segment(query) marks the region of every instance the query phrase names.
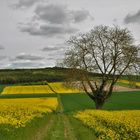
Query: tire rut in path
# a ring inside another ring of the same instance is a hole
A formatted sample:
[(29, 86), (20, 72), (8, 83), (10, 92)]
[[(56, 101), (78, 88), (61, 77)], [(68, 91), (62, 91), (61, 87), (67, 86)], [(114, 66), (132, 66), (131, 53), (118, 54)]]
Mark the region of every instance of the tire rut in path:
[(74, 132), (73, 134), (73, 130), (70, 123), (68, 118), (67, 115), (66, 115), (62, 113), (59, 113), (54, 115), (55, 117), (54, 122), (51, 128), (49, 129), (48, 133), (46, 133), (45, 139), (41, 139), (44, 140), (77, 140), (75, 137)]
[(54, 115), (51, 115), (49, 120), (45, 126), (41, 127), (38, 131), (31, 139), (32, 140), (43, 140), (46, 135), (46, 134), (51, 128), (54, 122), (54, 118), (55, 120)]
[(77, 140), (74, 134), (73, 129), (71, 125), (68, 117), (66, 117), (68, 116), (64, 114), (63, 116), (64, 122), (64, 135), (66, 140)]
[(59, 103), (60, 114), (63, 114), (61, 116), (63, 121), (64, 127), (64, 134), (65, 140), (76, 140), (76, 138), (74, 134), (73, 129), (70, 123), (69, 119), (65, 113), (64, 114), (64, 109), (61, 99), (61, 97), (58, 93), (57, 96)]

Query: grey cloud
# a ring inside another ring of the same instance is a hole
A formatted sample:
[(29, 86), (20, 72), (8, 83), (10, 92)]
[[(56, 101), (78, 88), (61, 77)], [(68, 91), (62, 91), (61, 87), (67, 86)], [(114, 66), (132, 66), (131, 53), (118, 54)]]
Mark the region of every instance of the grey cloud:
[(61, 24), (67, 22), (68, 18), (67, 11), (66, 7), (62, 5), (54, 5), (50, 4), (52, 5), (40, 5), (36, 8), (35, 13), (36, 13), (36, 17), (42, 20), (48, 21), (48, 22), (52, 23)]
[(20, 29), (22, 32), (26, 32), (30, 34), (30, 35), (39, 36), (45, 36), (50, 37), (57, 36), (61, 36), (65, 34), (70, 34), (79, 31), (76, 27), (75, 29), (76, 22), (77, 23), (81, 22), (87, 19), (90, 15), (88, 11), (86, 10), (69, 10), (68, 7), (64, 6), (65, 5), (49, 4), (45, 5), (41, 4), (37, 6), (34, 12), (34, 15), (29, 23), (21, 24), (20, 25)]
[(7, 56), (0, 56), (0, 60), (3, 60), (7, 58)]
[(28, 62), (24, 61), (26, 62), (20, 62), (16, 61), (18, 62), (13, 62), (9, 64), (6, 66), (4, 67), (7, 68), (15, 68), (13, 69), (18, 68), (34, 68), (45, 67), (45, 62), (39, 62), (41, 63), (26, 61)]
[(15, 2), (14, 6), (17, 8), (30, 7), (32, 6), (36, 3), (40, 2), (42, 0), (18, 0), (16, 4)]
[(57, 54), (51, 55), (53, 54), (49, 55), (48, 54), (47, 60), (52, 61), (62, 60), (64, 58), (64, 54)]
[(48, 53), (48, 57), (50, 57), (54, 56), (54, 59), (55, 57), (57, 61), (58, 58), (64, 58), (65, 51), (64, 50), (62, 51), (63, 50), (59, 51), (59, 54), (57, 51), (50, 53)]
[(0, 45), (0, 50), (4, 50), (5, 49), (3, 45)]
[(49, 60), (45, 57), (39, 56), (41, 55), (31, 54), (30, 54), (23, 53), (19, 54), (13, 58), (10, 58), (9, 60), (9, 64), (8, 64), (2, 67), (6, 68), (10, 68), (14, 69), (19, 68), (41, 68), (50, 66), (53, 60), (50, 62), (46, 61)]
[(50, 25), (48, 26), (41, 26), (42, 31), (45, 31), (46, 35), (49, 35), (50, 33), (50, 36), (57, 34), (65, 34), (69, 33), (67, 34), (73, 33), (77, 31), (77, 29), (69, 26), (60, 26)]
[(62, 43), (58, 43), (54, 45), (60, 47), (62, 48), (65, 48), (66, 44), (67, 45), (65, 41)]
[(140, 23), (140, 9), (137, 13), (133, 14), (129, 14), (125, 17), (124, 21), (126, 24), (133, 23)]
[(38, 55), (32, 54), (31, 54), (22, 53), (18, 55), (14, 58), (10, 60), (12, 61), (21, 60), (28, 60), (33, 61), (42, 60), (45, 58), (43, 57)]
[(57, 5), (51, 4), (49, 5), (41, 5), (37, 6), (36, 10), (35, 11), (35, 17), (41, 20), (42, 20), (55, 24), (60, 24), (73, 22), (78, 23), (76, 22), (81, 22), (85, 20), (90, 16), (89, 11), (85, 10), (69, 10), (68, 7), (67, 7), (63, 5)]
[(59, 57), (48, 57), (47, 60), (51, 61), (55, 61), (55, 62), (63, 59)]
[(53, 47), (47, 46), (41, 49), (43, 51), (49, 51), (47, 52), (54, 51), (58, 51), (63, 49), (58, 47)]
[(70, 34), (78, 31), (79, 30), (70, 26), (64, 26), (60, 25), (62, 26), (54, 25), (40, 25), (40, 27), (34, 27), (33, 29), (32, 25), (27, 25), (29, 26), (21, 27), (21, 31), (24, 32), (26, 32), (30, 34), (30, 35), (39, 36), (45, 36), (49, 37), (56, 36), (60, 36), (64, 34)]
[(65, 52), (66, 46), (66, 44), (64, 43), (57, 43), (55, 44), (51, 44), (53, 45), (46, 46), (41, 49), (41, 51), (45, 52), (54, 53), (58, 53)]
[(90, 16), (89, 11), (85, 10), (77, 10), (79, 11), (74, 11), (72, 12), (74, 20), (74, 22), (77, 22), (75, 23), (80, 22), (81, 22), (85, 20)]

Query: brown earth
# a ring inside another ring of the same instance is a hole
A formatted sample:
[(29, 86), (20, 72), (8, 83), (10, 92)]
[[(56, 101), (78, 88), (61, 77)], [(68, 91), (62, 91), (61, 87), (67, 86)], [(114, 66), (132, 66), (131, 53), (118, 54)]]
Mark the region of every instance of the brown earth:
[(113, 91), (118, 91), (116, 92), (121, 91), (140, 91), (140, 89), (132, 88), (120, 86), (117, 85), (116, 87), (115, 85)]

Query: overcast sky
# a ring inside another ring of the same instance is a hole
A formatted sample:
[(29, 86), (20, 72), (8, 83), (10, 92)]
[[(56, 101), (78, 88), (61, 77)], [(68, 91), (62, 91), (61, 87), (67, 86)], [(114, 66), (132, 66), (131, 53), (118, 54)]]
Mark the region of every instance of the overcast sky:
[(71, 35), (75, 35), (81, 32), (87, 32), (95, 26), (100, 24), (112, 26), (113, 24), (129, 28), (132, 32), (138, 44), (140, 41), (140, 0), (0, 0), (0, 68), (34, 68), (55, 66), (57, 61), (61, 60), (64, 56), (64, 53), (68, 46), (65, 43)]

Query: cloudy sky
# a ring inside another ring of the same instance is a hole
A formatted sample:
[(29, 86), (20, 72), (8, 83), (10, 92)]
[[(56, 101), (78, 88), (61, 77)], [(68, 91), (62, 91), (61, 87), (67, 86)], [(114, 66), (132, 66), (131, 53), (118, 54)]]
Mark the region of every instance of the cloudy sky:
[(56, 65), (57, 61), (61, 60), (64, 56), (65, 51), (68, 47), (65, 42), (71, 35), (75, 35), (81, 32), (87, 32), (95, 26), (100, 24), (112, 26), (113, 24), (129, 28), (132, 32), (138, 44), (140, 41), (140, 0), (0, 0), (0, 68), (29, 68), (50, 67)]

